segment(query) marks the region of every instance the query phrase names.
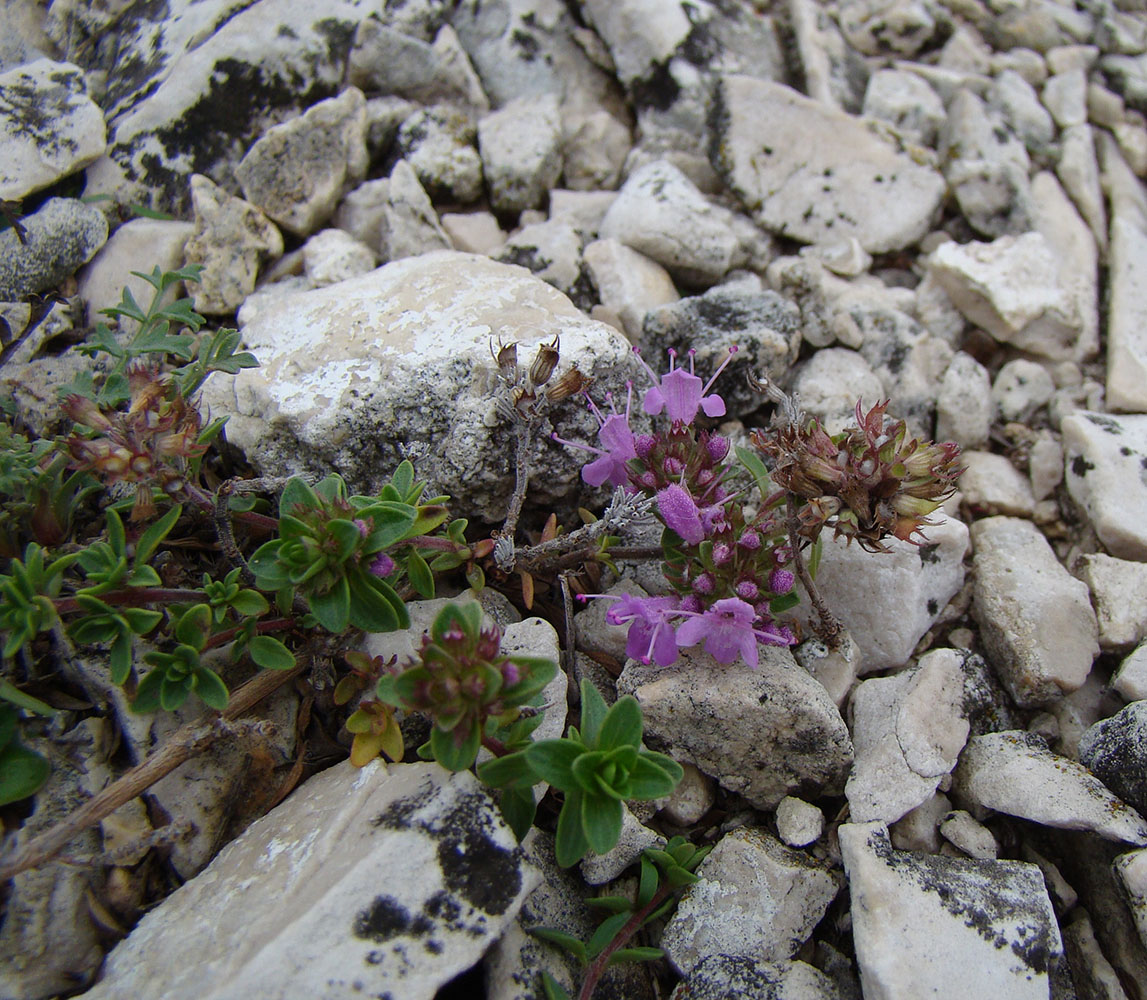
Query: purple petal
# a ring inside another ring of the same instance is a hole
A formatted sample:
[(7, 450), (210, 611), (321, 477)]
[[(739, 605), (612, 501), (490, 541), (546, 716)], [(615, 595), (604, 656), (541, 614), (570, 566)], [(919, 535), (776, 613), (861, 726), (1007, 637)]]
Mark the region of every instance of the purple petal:
[[(678, 367), (661, 378), (661, 389), (665, 399), (667, 414), (673, 422), (691, 423), (696, 415), (698, 407), (701, 403), (701, 397), (703, 384), (700, 378)], [(725, 407), (721, 402), (722, 413)]]
[(624, 462), (625, 461), (607, 453), (582, 467), (581, 473), (583, 480), (591, 486), (598, 487), (608, 482), (612, 485), (623, 485), (628, 482), (628, 477)]
[(710, 417), (717, 417), (725, 415), (726, 411), (726, 406), (724, 400), (718, 394), (712, 394), (701, 399), (700, 404), (701, 408), (706, 415)]
[(665, 524), (689, 544), (699, 544), (706, 536), (697, 507), (689, 493), (678, 484), (670, 484), (657, 494), (658, 506)]

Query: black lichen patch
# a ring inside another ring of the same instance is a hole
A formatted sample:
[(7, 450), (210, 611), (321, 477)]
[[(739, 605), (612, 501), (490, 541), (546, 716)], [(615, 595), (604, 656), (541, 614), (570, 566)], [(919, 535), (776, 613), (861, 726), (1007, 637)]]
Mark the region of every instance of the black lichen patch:
[(499, 252), (497, 258), (500, 262), (522, 266), (536, 274), (543, 271), (553, 263), (550, 259), (543, 255), (537, 247), (518, 246), (506, 248)]
[(408, 910), (390, 896), (378, 896), (367, 909), (359, 912), (356, 916), (351, 930), (356, 937), (382, 943), (409, 930), (411, 919)]
[(633, 102), (636, 108), (666, 111), (676, 102), (681, 92), (680, 86), (670, 71), (668, 61), (654, 65), (649, 73), (631, 83), (630, 90)]
[(500, 915), (506, 911), (522, 887), (517, 852), (501, 847), (489, 835), (489, 818), (483, 809), (484, 799), (477, 795), (469, 795), (462, 798), (446, 819), (439, 833), (438, 860), (447, 888), (478, 909), (493, 915)]
[(1101, 414), (1087, 413), (1086, 417), (1092, 424), (1099, 427), (1107, 433), (1115, 435), (1119, 435), (1123, 434), (1123, 429), (1117, 420)]
[(939, 543), (921, 544), (917, 551), (922, 565), (925, 564), (934, 564), (940, 562), (939, 547)]
[(938, 601), (934, 598), (929, 598), (927, 602), (927, 610), (930, 616), (936, 616), (940, 610)]
[(1089, 462), (1081, 455), (1077, 455), (1071, 460), (1070, 468), (1073, 475), (1080, 478), (1084, 477), (1086, 473), (1094, 469), (1095, 465)]
[(1027, 866), (1014, 862), (988, 862), (933, 855), (922, 855), (894, 850), (886, 835), (869, 836), (868, 845), (889, 868), (911, 879), (923, 890), (935, 895), (944, 909), (998, 949), (1007, 948), (1035, 974), (1049, 974), (1062, 955), (1048, 910), (1038, 904), (1046, 895), (1041, 876)]
[(432, 779), (428, 777), (423, 780), (417, 792), (392, 803), (381, 813), (370, 820), (371, 827), (395, 830), (403, 830), (411, 827), (411, 817), (432, 800), (436, 793), (436, 788)]

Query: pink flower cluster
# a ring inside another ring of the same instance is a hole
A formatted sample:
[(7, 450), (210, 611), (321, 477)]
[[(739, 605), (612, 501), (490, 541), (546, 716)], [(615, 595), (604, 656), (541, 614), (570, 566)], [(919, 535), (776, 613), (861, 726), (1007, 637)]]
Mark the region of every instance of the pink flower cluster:
[(788, 645), (795, 641), (792, 631), (772, 620), (772, 605), (779, 599), (792, 600), (793, 574), (782, 567), (790, 557), (777, 503), (767, 504), (748, 520), (741, 505), (724, 483), (731, 469), (724, 463), (730, 451), (728, 439), (692, 425), (700, 412), (711, 419), (725, 415), (725, 402), (711, 388), (736, 351), (735, 347), (706, 384), (694, 372), (690, 351), (690, 371), (676, 365), (676, 352), (670, 351), (670, 371), (659, 378), (641, 361), (653, 384), (644, 394), (643, 410), (651, 416), (668, 418), (669, 428), (650, 435), (635, 435), (630, 426), (632, 385), (622, 414), (608, 398), (611, 413), (605, 414), (590, 400), (590, 406), (599, 423), (598, 448), (553, 438), (597, 456), (582, 468), (582, 477), (590, 486), (614, 485), (651, 496), (664, 527), (665, 573), (674, 595), (645, 597), (622, 594), (606, 614), (610, 624), (628, 625), (627, 655), (664, 666), (675, 662), (680, 648), (701, 644), (718, 662), (731, 663), (739, 656), (754, 669), (759, 663), (759, 644)]

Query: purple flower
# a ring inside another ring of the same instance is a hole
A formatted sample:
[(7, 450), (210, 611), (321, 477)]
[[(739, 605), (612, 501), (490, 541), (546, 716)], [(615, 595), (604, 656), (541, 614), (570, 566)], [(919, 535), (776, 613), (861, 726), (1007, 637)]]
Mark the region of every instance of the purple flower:
[(677, 642), (675, 638), (671, 619), (678, 615), (679, 600), (666, 596), (642, 598), (623, 593), (606, 614), (606, 622), (617, 625), (630, 623), (627, 639), (626, 654), (647, 664), (652, 660), (661, 666), (671, 665), (677, 658)]
[(369, 569), (372, 574), (378, 577), (385, 577), (390, 575), (395, 569), (395, 561), (385, 553), (379, 553), (378, 555), (370, 565)]
[(690, 617), (677, 627), (676, 640), (679, 647), (691, 646), (704, 641), (704, 649), (720, 663), (731, 663), (740, 655), (751, 668), (757, 668), (759, 662), (758, 635), (753, 626), (757, 614), (751, 605), (737, 598), (726, 598), (715, 602), (704, 614)]
[[(709, 417), (724, 416), (726, 409), (723, 399), (717, 394), (707, 393), (736, 350), (735, 346), (730, 349), (729, 355), (706, 384), (691, 371), (673, 367), (676, 359), (676, 351), (670, 350), (670, 371), (659, 379), (644, 361), (641, 362), (654, 384), (646, 393), (643, 400), (643, 407), (649, 415), (658, 415), (664, 411), (673, 423), (691, 424), (700, 408)], [(690, 351), (691, 370), (693, 352)]]
[(697, 506), (690, 494), (685, 488), (677, 484), (670, 484), (657, 494), (657, 501), (663, 522), (687, 543), (695, 546), (705, 539), (705, 532)]
[(773, 593), (778, 595), (785, 594), (792, 590), (795, 582), (795, 576), (790, 570), (779, 568), (772, 571), (769, 577), (769, 588)]
[(637, 457), (635, 436), (629, 426), (629, 418), (632, 389), (630, 385), (625, 414), (614, 412), (605, 417), (590, 398), (589, 406), (599, 423), (598, 438), (604, 449), (566, 440), (554, 433), (550, 437), (556, 442), (581, 450), (592, 452), (600, 457), (583, 466), (581, 474), (585, 482), (595, 487), (608, 483), (614, 486), (629, 486), (629, 478), (626, 462)]

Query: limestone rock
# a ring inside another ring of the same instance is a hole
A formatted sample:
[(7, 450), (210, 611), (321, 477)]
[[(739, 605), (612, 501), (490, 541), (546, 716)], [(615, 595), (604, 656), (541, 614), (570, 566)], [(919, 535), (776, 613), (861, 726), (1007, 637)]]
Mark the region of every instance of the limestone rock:
[(469, 204), (481, 198), (483, 191), (483, 164), (475, 144), (477, 135), (474, 125), (466, 114), (445, 104), (416, 111), (404, 120), (399, 129), (396, 141), (398, 151), (414, 170), (421, 184), (433, 200)]
[(931, 797), (942, 779), (953, 769), (970, 730), (963, 712), (964, 690), (963, 660), (954, 649), (933, 649), (913, 668), (896, 675), (862, 682), (853, 694), (852, 707), (855, 760), (845, 791), (854, 822), (878, 820), (891, 824)]
[(840, 433), (846, 426), (855, 425), (855, 407), (858, 400), (874, 401), (882, 397), (883, 389), (880, 379), (862, 355), (855, 351), (837, 347), (828, 347), (817, 351), (798, 368), (792, 382), (792, 390), (799, 395), (801, 406), (810, 415), (820, 420), (830, 434)]
[(727, 789), (739, 793), (757, 808), (770, 809), (790, 792), (806, 797), (840, 792), (852, 759), (852, 744), (839, 713), (823, 688), (795, 663), (787, 649), (762, 646), (760, 668), (755, 671), (739, 662), (723, 666), (701, 651), (682, 650), (678, 661), (670, 667), (646, 666), (630, 659), (618, 680), (618, 694), (634, 694), (643, 709), (647, 745), (693, 763)]
[(687, 887), (663, 933), (661, 944), (674, 968), (685, 975), (707, 957), (719, 954), (743, 956), (770, 963), (790, 958), (809, 937), (840, 889), (838, 877), (824, 864), (799, 851), (786, 847), (760, 828), (742, 827), (724, 836), (696, 870), (701, 880)]
[(1147, 458), (1147, 415), (1120, 416), (1080, 410), (1062, 420), (1066, 483), (1072, 496), (1085, 510), (1098, 536), (1111, 555), (1123, 559), (1147, 561), (1147, 487), (1142, 478), (1143, 460)]
[[(540, 877), (521, 861), (521, 852), (489, 794), (469, 772), (449, 774), (433, 763), (389, 765), (377, 760), (358, 771), (345, 762), (311, 779), (284, 803), (226, 847), (208, 869), (153, 909), (108, 959), (103, 981), (86, 995), (91, 1000), (130, 995), (209, 1000), (241, 994), (255, 1000), (304, 991), (309, 995), (351, 995), (356, 982), (374, 993), (395, 991), (412, 1000), (433, 998), (437, 988), (473, 964), (513, 918)], [(173, 950), (192, 949), (199, 958), (195, 976), (169, 959)], [(234, 907), (235, 893), (242, 893), (243, 907)]]
[(444, 231), (428, 195), (418, 179), (416, 172), (405, 160), (399, 159), (392, 169), (387, 188), (387, 201), (380, 226), (379, 245), (380, 254), (385, 260), (393, 261), (451, 247), (449, 238)]
[(1141, 814), (1147, 814), (1147, 701), (1137, 701), (1130, 704), (1114, 715), (1098, 722), (1085, 732), (1079, 744), (1079, 762), (1095, 775), (1117, 796)]
[(1075, 572), (1089, 587), (1099, 626), (1099, 641), (1102, 649), (1126, 648), (1147, 638), (1147, 563), (1116, 559), (1102, 553), (1082, 555), (1074, 568)]
[(805, 847), (817, 841), (824, 830), (825, 818), (821, 810), (811, 804), (793, 796), (786, 796), (777, 806), (775, 818), (779, 835), (782, 841), (792, 847)]
[(20, 220), (26, 235), (22, 242), (10, 225), (0, 232), (0, 301), (14, 301), (53, 288), (94, 257), (108, 239), (108, 222), (97, 208), (74, 199), (51, 198), (36, 211)]
[(659, 264), (615, 239), (600, 239), (584, 247), (583, 258), (586, 269), (603, 305), (615, 313), (622, 329), (631, 342), (639, 341), (646, 313), (655, 307), (676, 301), (679, 297), (672, 280), (667, 271)]
[(1051, 979), (1064, 957), (1059, 929), (1038, 867), (1015, 861), (966, 860), (894, 851), (883, 823), (846, 824), (839, 829), (840, 841), (852, 902), (853, 931), (864, 995), (895, 1000), (914, 1000), (927, 995), (944, 995), (955, 981), (970, 995), (1005, 996), (1019, 1000), (1046, 1000), (1051, 994)]
[(1147, 845), (1147, 822), (1135, 810), (1118, 799), (1100, 780), (1079, 764), (1051, 752), (1039, 736), (1023, 731), (1012, 731), (975, 736), (969, 740), (954, 774), (953, 795), (981, 809), (991, 809), (1048, 826), (1072, 830), (1091, 830), (1108, 840), (1123, 841), (1138, 846)]
[(496, 260), (525, 267), (537, 276), (564, 293), (571, 294), (581, 290), (577, 287), (582, 276), (581, 261), (581, 239), (573, 227), (562, 221), (547, 221), (524, 227), (511, 235), (497, 251), (491, 254)]
[(1085, 586), (1062, 567), (1045, 538), (1030, 521), (1008, 517), (990, 517), (976, 521), (972, 527), (975, 577), (972, 613), (980, 625), (982, 640), (993, 664), (1017, 704), (1028, 707), (1046, 703), (1083, 685), (1098, 650), (1098, 628)]
[(1142, 644), (1126, 657), (1122, 662), (1111, 680), (1111, 685), (1125, 700), (1132, 701), (1147, 699), (1147, 645)]
[(104, 152), (107, 138), (103, 112), (89, 96), (82, 70), (70, 63), (39, 59), (0, 73), (0, 142), (5, 150), (4, 163), (0, 168), (0, 199), (16, 201), (84, 168)]
[(966, 468), (960, 478), (959, 487), (965, 506), (978, 515), (1006, 515), (1019, 517), (1030, 516), (1035, 508), (1035, 500), (1028, 477), (1019, 472), (1006, 456), (983, 451), (970, 450), (962, 452), (960, 460)]
[(478, 143), (492, 206), (497, 211), (511, 212), (535, 208), (543, 204), (548, 191), (555, 186), (562, 169), (561, 145), (562, 133), (557, 97), (549, 96), (545, 98), (522, 98), (511, 102), (481, 119), (478, 124)]
[(965, 449), (974, 449), (987, 443), (995, 410), (995, 403), (991, 394), (991, 378), (986, 368), (966, 352), (958, 351), (945, 371), (937, 393), (935, 440), (940, 441), (954, 441)]
[(1019, 237), (1003, 236), (989, 244), (975, 242), (963, 245), (952, 242), (944, 243), (931, 255), (929, 267), (962, 313), (972, 322), (982, 327), (1000, 342), (1056, 360), (1069, 358), (1082, 328), (1081, 320), (1072, 301), (1057, 280), (1058, 264), (1042, 234), (1030, 232)]
[(732, 74), (721, 79), (716, 94), (715, 168), (761, 226), (775, 233), (810, 243), (854, 235), (868, 252), (877, 253), (905, 247), (926, 234), (946, 188), (938, 172), (919, 164), (870, 132), (860, 122), (777, 83)]
[(340, 229), (323, 229), (307, 240), (302, 249), (305, 273), (312, 286), (317, 287), (333, 284), (369, 272), (378, 265), (377, 256), (371, 248)]
[(841, 995), (832, 979), (812, 966), (800, 961), (788, 961), (777, 963), (764, 963), (746, 957), (718, 954), (703, 959), (675, 988), (668, 1000), (744, 1000), (751, 997), (755, 1000), (840, 1000)]
[(184, 265), (185, 245), (194, 233), (194, 224), (186, 222), (140, 218), (131, 220), (118, 228), (79, 275), (79, 292), (87, 305), (90, 318), (103, 310), (120, 304), (123, 288), (129, 288), (138, 303), (145, 309), (150, 305), (155, 292), (154, 287), (131, 272), (145, 270), (140, 261), (146, 261), (151, 267), (158, 266), (161, 271), (177, 270)]
[(308, 235), (329, 219), (343, 194), (364, 178), (367, 169), (365, 97), (357, 88), (350, 87), (338, 97), (317, 103), (301, 116), (271, 128), (254, 144), (234, 169), (246, 199), (283, 228), (298, 235)]
[[(233, 378), (208, 380), (203, 399), (215, 415), (230, 414), (229, 439), (269, 474), (341, 472), (357, 490), (377, 489), (401, 458), (399, 446), (413, 440), (428, 444), (417, 469), (443, 493), (466, 498), (469, 510), (493, 520), (503, 517), (512, 486), (512, 427), (496, 413), (497, 371), (489, 351), (492, 338), (519, 342), (520, 357), (531, 358), (538, 344), (562, 335), (559, 374), (575, 363), (598, 387), (624, 399), (626, 379), (638, 374), (628, 344), (615, 331), (580, 314), (566, 297), (522, 269), (450, 250), (402, 260), (336, 285), (274, 300), (240, 317), (245, 342), (262, 364)], [(581, 489), (578, 464), (543, 435), (534, 436), (531, 499), (546, 505)], [(578, 407), (552, 413), (563, 437), (595, 441), (597, 423)]]
[(1127, 904), (1132, 913), (1137, 930), (1145, 946), (1147, 946), (1147, 850), (1138, 850), (1119, 856), (1115, 861), (1113, 868), (1119, 884), (1124, 893)]
[(202, 264), (204, 269), (192, 293), (194, 309), (211, 314), (224, 314), (234, 312), (253, 290), (260, 266), (268, 258), (276, 258), (283, 253), (283, 240), (279, 231), (258, 208), (243, 200), (228, 194), (206, 177), (194, 174), (191, 181), (192, 199), (195, 216), (195, 232), (185, 247), (185, 262)]
[(870, 76), (865, 94), (863, 109), (864, 115), (890, 122), (906, 140), (922, 146), (934, 146), (945, 115), (943, 102), (929, 84), (918, 75), (904, 70), (882, 69)]

